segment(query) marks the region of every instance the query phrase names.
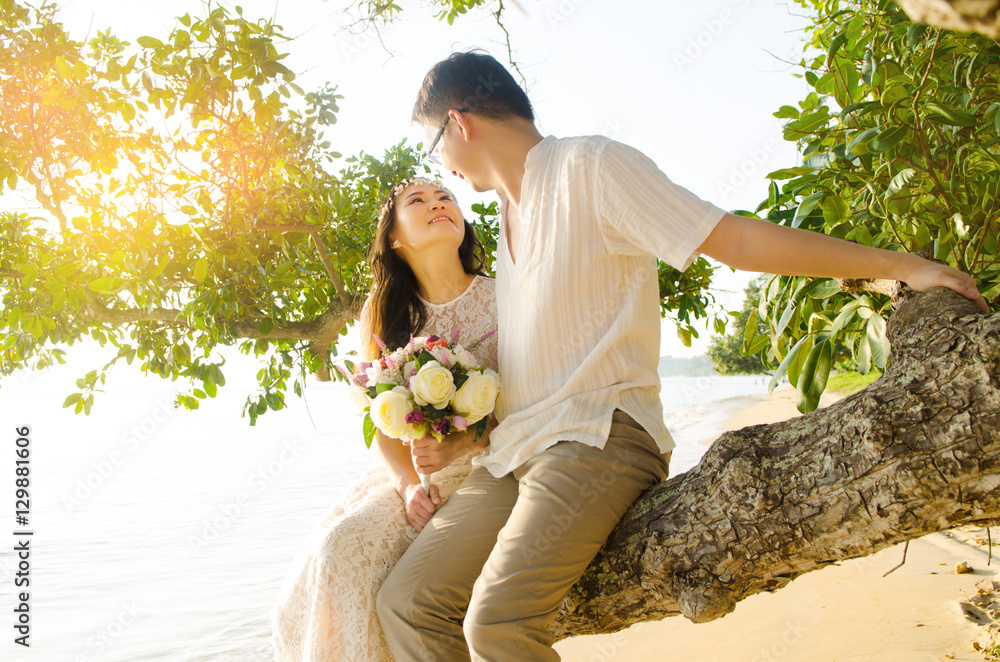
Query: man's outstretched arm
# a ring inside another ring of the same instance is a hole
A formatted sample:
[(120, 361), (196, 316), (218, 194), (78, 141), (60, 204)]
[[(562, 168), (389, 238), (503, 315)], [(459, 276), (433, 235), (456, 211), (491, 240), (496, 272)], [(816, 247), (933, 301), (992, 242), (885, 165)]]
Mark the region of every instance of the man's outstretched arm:
[(810, 231), (790, 228), (761, 220), (726, 214), (699, 248), (699, 252), (736, 269), (784, 275), (842, 278), (887, 279), (905, 282), (916, 291), (925, 291), (935, 287), (950, 288), (974, 302), (984, 312), (989, 312), (985, 299), (979, 292), (972, 276), (946, 265), (933, 262), (912, 254), (872, 248)]

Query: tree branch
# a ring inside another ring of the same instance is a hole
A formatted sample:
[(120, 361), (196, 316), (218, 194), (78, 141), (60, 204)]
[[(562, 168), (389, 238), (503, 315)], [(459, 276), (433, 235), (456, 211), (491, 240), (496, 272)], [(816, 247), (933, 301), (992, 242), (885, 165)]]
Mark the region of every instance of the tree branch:
[(258, 221), (256, 227), (262, 230), (285, 232), (300, 232), (309, 233), (324, 265), (328, 275), (336, 290), (341, 304), (346, 307), (350, 306), (350, 297), (345, 290), (339, 276), (334, 267), (317, 228), (311, 225), (301, 224), (269, 224)]
[(633, 623), (682, 614), (696, 623), (723, 617), (748, 595), (779, 589), (799, 575), (845, 559), (865, 556), (897, 543), (966, 524), (1000, 522), (1000, 314), (980, 315), (973, 304), (951, 291), (939, 289), (916, 295), (898, 307), (888, 324), (893, 350), (885, 374), (868, 388), (825, 409), (781, 423), (753, 426), (722, 435), (693, 470), (650, 488), (634, 504), (564, 602), (552, 632), (556, 637), (617, 631)]

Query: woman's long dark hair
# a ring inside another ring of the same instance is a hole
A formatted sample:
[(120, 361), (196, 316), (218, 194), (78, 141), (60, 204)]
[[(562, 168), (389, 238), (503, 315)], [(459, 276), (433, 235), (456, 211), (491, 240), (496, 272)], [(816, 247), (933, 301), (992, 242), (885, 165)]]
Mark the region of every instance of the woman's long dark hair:
[[(440, 182), (419, 177), (414, 177), (402, 181), (390, 190), (382, 206), (374, 240), (368, 251), (368, 257), (372, 278), (372, 286), (369, 298), (369, 338), (362, 338), (362, 351), (369, 360), (380, 355), (380, 350), (373, 336), (380, 338), (391, 351), (406, 344), (412, 334), (418, 334), (426, 322), (426, 310), (418, 295), (418, 282), (410, 266), (391, 246), (390, 234), (396, 222), (396, 198), (407, 188), (413, 185), (433, 185), (447, 190)], [(484, 275), (485, 251), (471, 224), (463, 219), (466, 234), (458, 251), (462, 266), (467, 274)]]

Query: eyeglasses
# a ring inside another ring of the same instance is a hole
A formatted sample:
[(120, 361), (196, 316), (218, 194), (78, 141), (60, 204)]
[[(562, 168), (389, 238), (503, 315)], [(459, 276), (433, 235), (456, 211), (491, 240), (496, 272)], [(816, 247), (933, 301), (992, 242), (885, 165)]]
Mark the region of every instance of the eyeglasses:
[[(445, 119), (430, 145), (427, 153), (427, 157), (430, 161), (439, 165), (444, 165), (439, 155), (435, 153), (435, 149), (443, 134), (450, 118), (450, 113)], [(461, 113), (468, 112), (472, 109), (469, 106), (456, 111)]]

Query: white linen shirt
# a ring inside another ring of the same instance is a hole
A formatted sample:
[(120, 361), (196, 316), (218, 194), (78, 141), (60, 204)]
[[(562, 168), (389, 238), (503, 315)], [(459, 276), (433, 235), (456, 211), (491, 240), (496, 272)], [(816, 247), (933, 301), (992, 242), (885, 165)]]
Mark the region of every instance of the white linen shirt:
[(506, 199), (501, 195), (501, 224), (497, 261), (498, 359), (502, 384), (495, 411), (500, 425), (491, 432), (490, 453), (474, 460), (499, 478), (563, 439), (603, 448), (609, 434), (613, 412), (617, 407), (633, 417), (654, 438), (663, 453), (675, 446), (663, 421), (658, 364), (660, 325), (657, 257), (682, 271), (696, 258), (698, 249), (725, 212), (670, 181), (649, 158), (634, 149), (601, 136), (558, 139), (547, 136), (527, 154), (519, 208), (520, 232), (515, 264), (506, 243)]

